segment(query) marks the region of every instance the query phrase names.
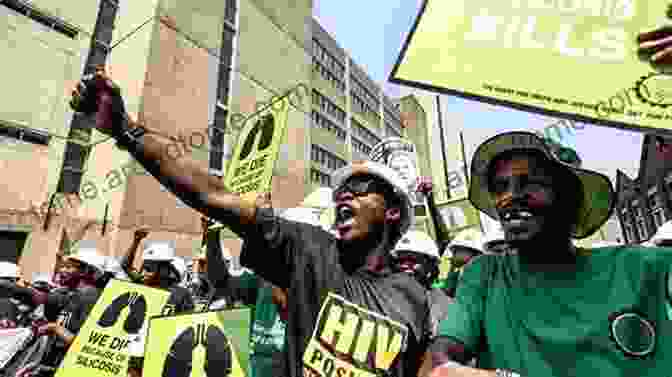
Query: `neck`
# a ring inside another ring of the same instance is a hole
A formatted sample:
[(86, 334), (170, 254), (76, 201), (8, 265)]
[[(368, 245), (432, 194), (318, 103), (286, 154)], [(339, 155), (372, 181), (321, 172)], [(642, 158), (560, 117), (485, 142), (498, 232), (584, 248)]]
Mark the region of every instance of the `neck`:
[(555, 236), (549, 235), (541, 235), (531, 240), (526, 241), (512, 242), (511, 246), (517, 250), (520, 259), (523, 263), (542, 268), (547, 267), (554, 269), (563, 266), (574, 265), (576, 262), (576, 249), (568, 236), (558, 236), (556, 232)]
[(391, 266), (391, 260), (390, 251), (392, 246), (387, 231), (379, 232), (377, 237), (372, 237), (366, 240), (359, 241), (352, 243), (340, 243), (339, 246), (341, 263), (346, 272), (352, 273), (358, 270), (363, 270), (376, 273), (380, 272)]

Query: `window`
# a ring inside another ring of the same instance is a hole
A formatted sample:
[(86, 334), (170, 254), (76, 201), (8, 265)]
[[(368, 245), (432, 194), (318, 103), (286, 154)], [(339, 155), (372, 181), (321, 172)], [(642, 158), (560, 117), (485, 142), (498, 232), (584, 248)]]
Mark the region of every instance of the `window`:
[(395, 128), (391, 126), (391, 124), (385, 121), (386, 135), (387, 136), (401, 137), (401, 132)]
[(353, 133), (359, 138), (367, 143), (371, 146), (375, 146), (377, 144), (381, 141), (374, 133), (367, 129), (363, 126), (358, 121), (351, 117), (351, 121), (353, 126)]
[(342, 78), (345, 67), (324, 48), (320, 44), (316, 39), (313, 39), (313, 71), (319, 73), (321, 77), (339, 91), (341, 92), (345, 92), (345, 85)]
[[(98, 16), (92, 37), (92, 42), (83, 73), (92, 73), (96, 66), (105, 64), (109, 52), (108, 48), (111, 41), (118, 8), (118, 2), (101, 1)], [(67, 142), (65, 149), (65, 156), (57, 189), (58, 192), (67, 193), (79, 193), (85, 164), (88, 158), (90, 147), (81, 145), (81, 142)], [(89, 118), (76, 113), (71, 122), (68, 139), (90, 139), (92, 129)]]
[(317, 183), (325, 187), (330, 187), (331, 185), (331, 179), (329, 175), (322, 172), (316, 169), (311, 169), (311, 179), (312, 183)]
[(353, 149), (368, 156), (370, 153), (372, 149), (371, 147), (360, 141), (355, 138), (352, 138), (352, 145)]
[(325, 129), (334, 134), (339, 140), (346, 141), (346, 131), (338, 125), (333, 122), (318, 112), (314, 110), (311, 113), (311, 117), (313, 120), (313, 127)]
[(319, 164), (323, 167), (329, 170), (335, 170), (345, 166), (347, 164), (346, 161), (340, 158), (334, 154), (316, 145), (311, 145), (311, 160)]

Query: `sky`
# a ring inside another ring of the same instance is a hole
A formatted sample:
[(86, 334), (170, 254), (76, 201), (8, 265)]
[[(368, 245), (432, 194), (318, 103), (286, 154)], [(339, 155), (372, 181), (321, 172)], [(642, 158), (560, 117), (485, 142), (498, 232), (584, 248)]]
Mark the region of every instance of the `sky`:
[[(388, 78), (406, 38), (419, 11), (422, 0), (315, 0), (314, 16), (323, 27), (352, 57), (359, 65), (365, 69), (373, 80), (382, 85), (387, 95), (394, 97), (408, 94), (412, 89), (388, 83)], [(442, 96), (441, 100), (444, 107), (444, 127), (454, 127), (463, 131), (468, 159), (479, 143), (499, 132), (508, 130), (539, 129), (555, 120), (551, 118), (455, 97)], [(587, 124), (582, 130), (576, 130), (575, 146), (584, 163), (585, 168), (597, 170), (614, 179), (618, 168), (634, 178), (637, 174), (641, 152), (643, 134)], [(440, 138), (432, 138), (432, 160), (441, 161)], [(439, 135), (438, 126), (434, 125), (435, 135)]]

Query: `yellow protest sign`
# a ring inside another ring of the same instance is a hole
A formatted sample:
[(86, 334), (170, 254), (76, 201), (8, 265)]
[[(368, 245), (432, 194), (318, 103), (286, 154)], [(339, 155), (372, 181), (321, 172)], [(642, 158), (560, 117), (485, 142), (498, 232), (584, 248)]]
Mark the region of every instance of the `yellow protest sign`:
[(111, 280), (91, 311), (88, 317), (67, 353), (62, 365), (57, 371), (55, 377), (83, 376), (92, 377), (98, 377), (127, 376), (129, 339), (133, 335), (139, 333), (151, 316), (160, 314), (169, 297), (169, 292), (119, 280)]
[(250, 309), (236, 309), (151, 318), (150, 322), (147, 347), (152, 352), (146, 352), (143, 373), (147, 376), (198, 377), (217, 376), (244, 377), (248, 368), (249, 352)]
[(272, 101), (267, 107), (262, 109), (250, 117), (240, 133), (232, 158), (228, 167), (225, 182), (226, 186), (233, 192), (239, 193), (262, 192), (270, 192), (274, 165), (278, 157), (279, 148), (285, 133), (290, 103), (288, 95)]
[(660, 129), (672, 129), (672, 76), (661, 68), (649, 63), (649, 56), (637, 56), (637, 33), (661, 26), (666, 22), (667, 0), (524, 0), (502, 1), (480, 0), (425, 0), (421, 10), (390, 77), (391, 82), (546, 114), (612, 126), (630, 128), (637, 126)]
[(408, 329), (402, 324), (352, 303), (333, 293), (329, 294), (322, 306), (313, 334), (303, 355), (303, 366), (304, 376), (351, 376), (371, 377), (384, 375), (397, 360), (407, 342), (408, 336)]

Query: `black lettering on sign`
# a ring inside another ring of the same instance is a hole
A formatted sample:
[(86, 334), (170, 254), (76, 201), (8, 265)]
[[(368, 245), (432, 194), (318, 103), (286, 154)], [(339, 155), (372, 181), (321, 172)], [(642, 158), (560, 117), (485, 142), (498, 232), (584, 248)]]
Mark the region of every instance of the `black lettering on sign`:
[(372, 376), (388, 370), (393, 366), (406, 347), (408, 334), (407, 327), (391, 319), (358, 306), (337, 295), (329, 294), (322, 307), (313, 336), (304, 355), (304, 366), (313, 372), (317, 372), (320, 376), (343, 375)]
[[(251, 153), (254, 146), (257, 145), (256, 152), (262, 151), (269, 147), (273, 139), (275, 124), (275, 120), (272, 114), (267, 114), (256, 122), (251, 131), (247, 135), (238, 160), (245, 160)], [(257, 141), (258, 134), (261, 132), (258, 143)]]

